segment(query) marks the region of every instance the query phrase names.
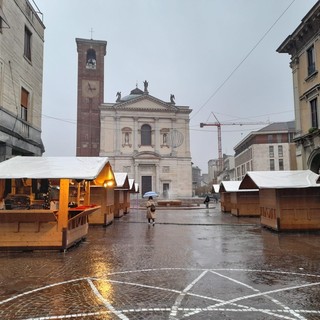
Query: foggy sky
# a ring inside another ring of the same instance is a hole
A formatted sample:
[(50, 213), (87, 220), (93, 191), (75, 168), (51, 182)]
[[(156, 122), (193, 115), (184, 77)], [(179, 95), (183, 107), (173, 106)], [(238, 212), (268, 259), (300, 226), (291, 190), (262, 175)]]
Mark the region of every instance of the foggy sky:
[[(107, 41), (107, 53), (105, 57), (105, 102), (115, 102), (118, 90), (124, 96), (137, 86), (143, 89), (143, 80), (149, 81), (149, 94), (165, 101), (169, 101), (170, 94), (174, 94), (176, 105), (189, 106), (193, 111), (190, 116), (190, 135), (192, 162), (206, 173), (208, 160), (218, 158), (217, 131), (215, 127), (200, 128), (200, 122), (209, 123), (215, 122), (213, 112), (221, 122), (269, 122), (294, 120), (292, 79), (289, 55), (276, 53), (277, 49), (287, 36), (291, 34), (317, 0), (123, 0), (35, 0), (43, 15), (43, 21), (46, 27), (45, 36), (42, 131), (42, 136), (46, 151), (45, 156), (67, 156), (76, 154), (77, 54), (75, 38), (91, 38), (91, 30), (93, 39)], [(238, 126), (222, 126), (222, 152), (228, 154), (234, 154), (233, 147), (252, 131), (264, 126)]]

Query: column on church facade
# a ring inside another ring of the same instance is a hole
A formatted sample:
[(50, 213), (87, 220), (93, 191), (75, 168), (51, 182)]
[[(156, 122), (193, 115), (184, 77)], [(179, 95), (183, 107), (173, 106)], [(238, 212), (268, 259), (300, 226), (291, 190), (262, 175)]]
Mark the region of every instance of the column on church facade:
[(155, 118), (154, 127), (154, 137), (155, 141), (154, 142), (155, 148), (155, 152), (158, 153), (159, 153), (160, 147), (160, 135), (159, 122), (159, 118)]
[(138, 141), (139, 137), (138, 132), (138, 119), (139, 118), (135, 117), (133, 119), (133, 151), (138, 151)]
[(138, 167), (139, 165), (135, 163), (134, 164), (134, 178), (135, 182), (139, 183), (140, 186), (139, 172), (138, 174)]
[(120, 125), (120, 118), (117, 114), (114, 118), (116, 125), (116, 133), (115, 137), (116, 143), (115, 147), (116, 151), (115, 154), (118, 155), (120, 154), (120, 143), (122, 138), (121, 134)]
[(160, 166), (159, 164), (155, 164), (155, 189), (160, 195), (161, 191), (160, 187), (160, 182), (159, 175), (160, 177), (159, 169), (160, 171)]
[(185, 136), (184, 140), (185, 146), (185, 156), (191, 156), (190, 147), (190, 139), (189, 124), (190, 120), (188, 119), (186, 119), (185, 122), (184, 136)]

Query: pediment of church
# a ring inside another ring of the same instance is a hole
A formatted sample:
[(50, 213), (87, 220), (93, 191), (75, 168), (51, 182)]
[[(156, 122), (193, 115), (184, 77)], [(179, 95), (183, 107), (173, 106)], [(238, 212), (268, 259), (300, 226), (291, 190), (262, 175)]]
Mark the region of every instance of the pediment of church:
[(174, 104), (160, 100), (149, 95), (139, 96), (138, 98), (116, 104), (116, 105), (113, 106), (118, 109), (129, 110), (142, 110), (146, 111), (148, 110), (153, 111), (157, 110), (158, 111), (175, 111), (178, 109), (177, 108)]

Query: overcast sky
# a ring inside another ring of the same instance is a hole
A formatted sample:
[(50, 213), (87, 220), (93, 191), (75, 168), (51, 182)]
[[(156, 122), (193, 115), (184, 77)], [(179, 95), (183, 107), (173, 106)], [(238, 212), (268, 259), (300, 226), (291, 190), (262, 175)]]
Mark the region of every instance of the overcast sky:
[[(206, 174), (208, 160), (218, 158), (217, 127), (200, 128), (200, 123), (215, 123), (214, 113), (220, 122), (236, 122), (241, 123), (287, 121), (294, 120), (293, 105), (292, 80), (289, 55), (275, 52), (281, 43), (294, 31), (304, 16), (317, 1), (313, 0), (127, 0), (34, 0), (43, 14), (43, 21), (46, 27), (45, 35), (42, 137), (46, 151), (45, 156), (75, 155), (77, 94), (77, 52), (75, 38), (91, 38), (91, 30), (93, 39), (107, 41), (107, 53), (105, 57), (105, 102), (115, 102), (117, 90), (125, 97), (136, 85), (143, 90), (143, 80), (149, 81), (149, 94), (165, 101), (169, 101), (170, 94), (174, 94), (176, 105), (187, 105), (193, 110), (190, 116), (190, 135), (192, 162)], [(233, 148), (249, 133), (264, 126), (226, 125), (222, 127), (222, 152), (228, 154), (234, 154)]]

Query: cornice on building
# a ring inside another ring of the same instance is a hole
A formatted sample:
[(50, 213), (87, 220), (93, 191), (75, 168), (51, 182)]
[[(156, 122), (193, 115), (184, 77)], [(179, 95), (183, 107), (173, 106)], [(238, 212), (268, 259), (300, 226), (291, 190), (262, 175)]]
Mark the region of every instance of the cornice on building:
[(286, 53), (291, 54), (292, 58), (297, 55), (315, 35), (319, 35), (320, 23), (320, 1), (318, 1), (304, 17), (299, 25), (292, 34), (287, 37), (278, 48), (276, 51), (279, 53)]

